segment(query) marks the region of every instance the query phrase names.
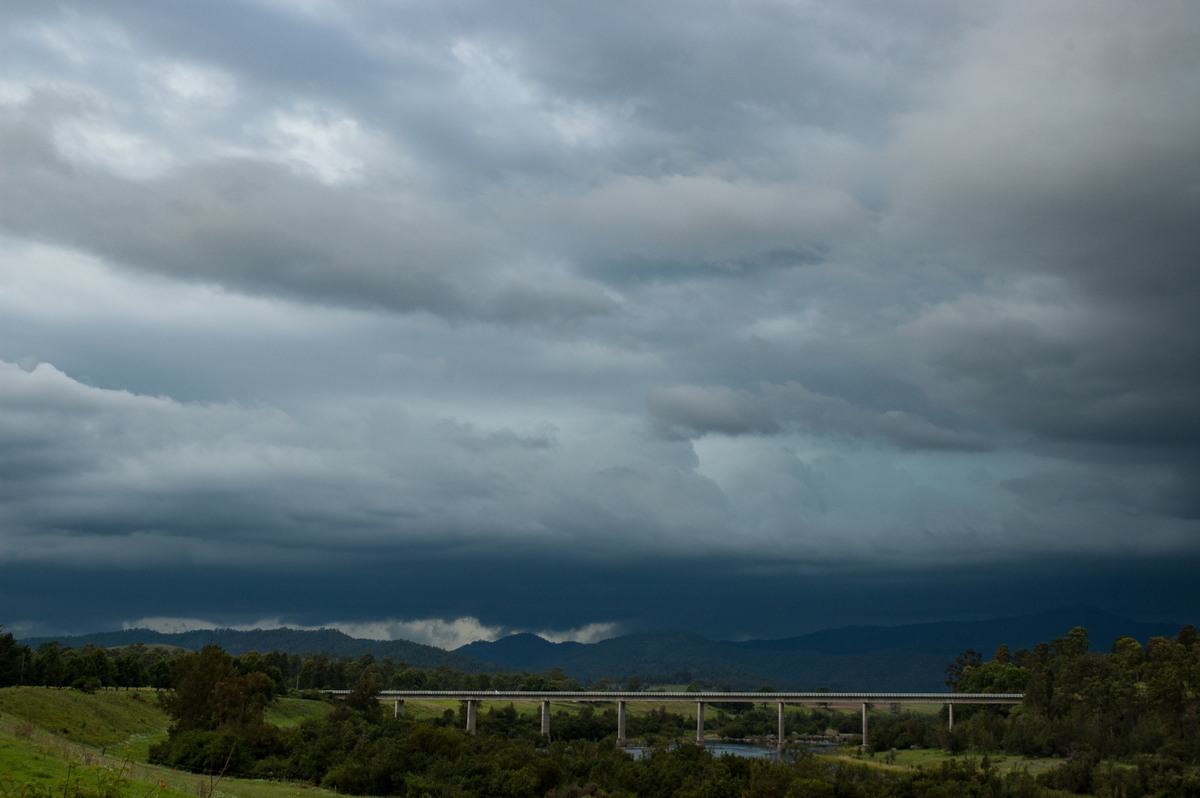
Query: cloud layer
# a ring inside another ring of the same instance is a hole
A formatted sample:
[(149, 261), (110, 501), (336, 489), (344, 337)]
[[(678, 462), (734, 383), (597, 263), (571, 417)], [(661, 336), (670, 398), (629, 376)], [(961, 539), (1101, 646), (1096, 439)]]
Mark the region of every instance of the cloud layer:
[[(1070, 570), (1057, 585), (1029, 582), (1030, 601), (1079, 598), (1169, 619), (1197, 588), (1167, 585), (1159, 605), (1116, 596), (1105, 584), (1200, 557), (1198, 374), (1200, 67), (1200, 11), (1169, 1), (1148, 15), (1115, 2), (855, 3), (661, 3), (649, 8), (288, 3), (218, 0), (200, 9), (173, 5), (10, 2), (0, 17), (0, 585), (10, 627), (68, 631), (161, 616), (235, 625), (268, 618), (434, 640), (530, 629), (561, 638), (667, 624), (734, 636), (795, 633), (820, 621), (750, 615), (769, 596), (780, 607), (828, 596), (827, 617), (860, 620), (846, 596), (870, 593), (900, 620), (928, 616), (944, 569), (976, 573), (961, 613), (999, 611), (1012, 580), (1051, 560)], [(49, 581), (172, 580), (192, 599), (99, 598), (76, 618), (18, 577), (23, 571)], [(673, 602), (706, 580), (728, 618)], [(627, 596), (650, 562), (658, 583), (641, 604)]]

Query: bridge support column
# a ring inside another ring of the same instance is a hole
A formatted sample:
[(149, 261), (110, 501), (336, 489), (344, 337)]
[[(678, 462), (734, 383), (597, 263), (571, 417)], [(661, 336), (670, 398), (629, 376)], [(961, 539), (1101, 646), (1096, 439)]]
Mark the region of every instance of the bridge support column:
[(394, 703), (394, 717), (402, 717), (405, 713), (405, 705), (403, 699), (397, 699)]
[(704, 702), (697, 702), (696, 738), (696, 744), (703, 747), (704, 743)]
[(541, 734), (548, 739), (550, 735), (550, 700), (543, 700), (541, 703)]
[(777, 755), (782, 758), (785, 752), (786, 746), (785, 713), (785, 706), (783, 702), (779, 702), (778, 707), (777, 751)]
[(626, 731), (626, 702), (622, 700), (618, 701), (617, 714), (618, 719), (617, 738), (617, 746), (623, 748), (627, 744)]
[(466, 702), (466, 729), (467, 733), (474, 734), (476, 731), (477, 701), (469, 698)]
[(870, 707), (870, 704), (864, 702), (862, 705), (862, 736), (861, 751), (865, 753), (869, 750), (868, 733), (868, 711)]
[(954, 703), (947, 703), (948, 715), (948, 730), (953, 732), (954, 720)]

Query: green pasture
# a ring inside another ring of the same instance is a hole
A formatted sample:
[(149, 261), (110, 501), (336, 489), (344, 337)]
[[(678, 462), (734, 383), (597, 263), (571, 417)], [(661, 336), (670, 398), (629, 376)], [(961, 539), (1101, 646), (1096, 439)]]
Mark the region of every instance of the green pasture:
[(268, 705), (265, 717), (266, 721), (282, 728), (287, 728), (295, 726), (311, 718), (318, 718), (323, 717), (333, 710), (333, 705), (329, 702), (305, 699), (284, 697), (277, 699)]
[(70, 689), (31, 687), (0, 688), (0, 719), (11, 720), (18, 719), (70, 741), (98, 748), (119, 747), (147, 735), (165, 734), (169, 719), (160, 707), (154, 691), (105, 690), (93, 695)]
[[(299, 784), (233, 779), (221, 779), (145, 764), (149, 746), (165, 737), (169, 721), (152, 692), (105, 690), (90, 695), (76, 690), (29, 687), (0, 688), (0, 796), (20, 798), (95, 796), (99, 798), (248, 798), (300, 798), (304, 796), (331, 796), (331, 792)], [(331, 707), (324, 702), (282, 698), (273, 704), (269, 713), (271, 721), (284, 725), (296, 724), (304, 718), (328, 712)]]

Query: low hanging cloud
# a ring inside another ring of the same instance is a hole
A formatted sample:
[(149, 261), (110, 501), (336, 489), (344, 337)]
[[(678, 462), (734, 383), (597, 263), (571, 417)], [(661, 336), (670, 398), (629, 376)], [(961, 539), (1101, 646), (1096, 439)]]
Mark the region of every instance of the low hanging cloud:
[[(493, 641), (512, 634), (529, 631), (502, 626), (484, 624), (474, 617), (409, 619), (388, 619), (376, 621), (331, 621), (317, 625), (300, 625), (287, 622), (280, 618), (264, 618), (249, 623), (221, 624), (204, 619), (160, 616), (148, 616), (122, 623), (122, 629), (145, 629), (170, 634), (201, 630), (222, 629), (249, 631), (283, 628), (302, 630), (335, 629), (353, 638), (379, 641), (406, 640), (449, 650), (453, 650), (476, 641)], [(620, 627), (614, 623), (590, 623), (575, 629), (539, 630), (535, 634), (553, 643), (569, 642), (592, 643), (618, 635)]]

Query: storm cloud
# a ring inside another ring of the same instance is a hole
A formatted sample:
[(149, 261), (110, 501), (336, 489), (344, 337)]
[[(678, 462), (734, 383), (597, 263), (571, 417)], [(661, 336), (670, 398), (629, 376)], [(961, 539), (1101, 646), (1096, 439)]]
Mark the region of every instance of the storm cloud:
[[(450, 644), (524, 629), (567, 640), (664, 625), (733, 637), (794, 634), (831, 623), (1003, 615), (1018, 584), (1025, 608), (1084, 601), (1149, 618), (1186, 620), (1200, 593), (1182, 565), (1200, 560), (1200, 302), (1200, 11), (1188, 2), (1162, 2), (1150, 13), (1115, 2), (874, 3), (668, 2), (634, 8), (552, 3), (352, 4), (225, 0), (203, 4), (10, 2), (0, 12), (0, 601), (6, 626), (32, 635), (136, 623), (323, 625)], [(95, 586), (82, 609), (67, 598)]]

